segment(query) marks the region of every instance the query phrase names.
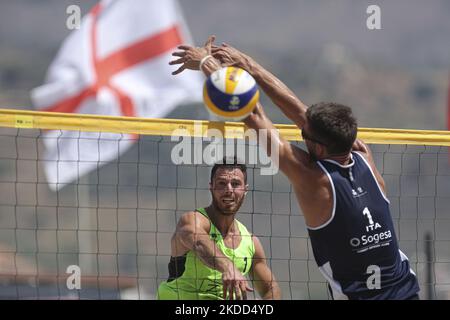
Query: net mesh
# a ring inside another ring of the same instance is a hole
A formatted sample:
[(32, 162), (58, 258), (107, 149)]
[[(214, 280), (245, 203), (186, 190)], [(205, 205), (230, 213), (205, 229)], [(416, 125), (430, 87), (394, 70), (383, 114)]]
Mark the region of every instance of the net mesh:
[[(211, 167), (205, 164), (174, 165), (170, 154), (177, 143), (162, 135), (142, 135), (127, 152), (120, 154), (118, 141), (118, 158), (108, 163), (95, 162), (98, 169), (56, 191), (50, 190), (43, 171), (45, 161), (43, 142), (47, 138), (42, 129), (10, 128), (2, 127), (0, 131), (0, 268), (0, 299), (154, 299), (158, 284), (167, 279), (171, 237), (181, 213), (210, 204), (209, 179)], [(450, 299), (450, 218), (447, 211), (450, 206), (450, 168), (447, 147), (442, 146), (371, 144), (376, 163), (386, 182), (393, 217), (401, 249), (409, 258), (421, 285), (421, 298), (430, 297), (430, 293), (441, 299)], [(248, 174), (249, 192), (237, 217), (253, 233), (259, 237), (266, 253), (269, 264), (282, 290), (283, 299), (330, 299), (327, 288), (314, 260), (304, 220), (289, 182), (283, 174), (262, 175), (260, 169), (261, 163), (249, 164)], [(69, 289), (70, 266), (79, 266), (81, 274), (81, 289)], [(197, 148), (204, 150), (209, 142), (201, 141)], [(303, 142), (292, 142), (303, 148)], [(127, 135), (123, 135), (122, 140), (131, 138)], [(426, 249), (431, 243), (431, 251)]]

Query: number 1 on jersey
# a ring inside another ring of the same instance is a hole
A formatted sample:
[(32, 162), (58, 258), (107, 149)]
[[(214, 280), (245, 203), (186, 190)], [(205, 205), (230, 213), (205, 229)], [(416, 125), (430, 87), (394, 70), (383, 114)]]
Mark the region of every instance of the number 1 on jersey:
[(247, 268), (248, 261), (248, 257), (244, 257), (244, 261), (245, 263), (243, 271), (244, 274)]
[(370, 212), (368, 208), (366, 206), (363, 211), (363, 215), (367, 216), (368, 220), (369, 220), (369, 224), (372, 225), (374, 224), (371, 213)]

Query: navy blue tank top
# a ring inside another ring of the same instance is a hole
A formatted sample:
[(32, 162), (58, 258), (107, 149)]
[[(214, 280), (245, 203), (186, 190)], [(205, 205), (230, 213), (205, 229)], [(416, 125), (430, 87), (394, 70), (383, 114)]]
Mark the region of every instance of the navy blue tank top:
[(308, 228), (315, 259), (321, 272), (327, 280), (334, 299), (408, 299), (417, 295), (419, 288), (416, 276), (410, 268), (408, 259), (399, 249), (389, 206), (389, 201), (384, 195), (371, 168), (362, 155), (353, 151), (351, 155), (352, 160), (350, 164), (345, 166), (331, 160), (323, 160), (316, 162), (328, 177), (331, 183), (333, 194), (333, 209), (331, 218), (321, 226), (314, 228)]

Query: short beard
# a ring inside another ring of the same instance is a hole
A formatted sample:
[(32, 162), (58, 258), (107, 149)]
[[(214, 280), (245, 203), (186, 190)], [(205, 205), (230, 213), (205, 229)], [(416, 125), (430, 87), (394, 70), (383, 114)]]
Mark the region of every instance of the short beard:
[(236, 209), (232, 211), (227, 210), (225, 211), (219, 204), (219, 200), (218, 202), (212, 193), (212, 204), (217, 211), (222, 214), (226, 216), (235, 215), (239, 210), (242, 205), (243, 201), (245, 197), (243, 195), (239, 201), (236, 205)]
[(312, 162), (317, 162), (319, 160), (314, 153), (308, 150), (309, 156)]

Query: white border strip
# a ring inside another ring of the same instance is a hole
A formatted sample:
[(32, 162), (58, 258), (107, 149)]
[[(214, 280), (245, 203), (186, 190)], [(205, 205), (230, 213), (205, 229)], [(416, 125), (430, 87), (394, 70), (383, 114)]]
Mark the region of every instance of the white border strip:
[[(407, 261), (409, 262), (409, 260), (407, 256), (399, 249), (399, 251), (401, 259), (402, 262), (406, 260)], [(410, 273), (412, 273), (415, 277), (416, 275), (412, 268), (410, 266)]]
[(333, 279), (333, 274), (330, 262), (328, 262), (323, 265), (319, 267), (319, 269), (328, 282), (331, 288), (333, 296), (333, 300), (349, 300), (348, 296), (343, 293), (341, 285), (337, 281)]
[(353, 156), (350, 152), (350, 155), (351, 163), (350, 163), (346, 165), (342, 165), (338, 162), (330, 159), (326, 159), (322, 160), (336, 165), (340, 167), (345, 169), (348, 168), (352, 167), (353, 166), (355, 162), (354, 161)]

